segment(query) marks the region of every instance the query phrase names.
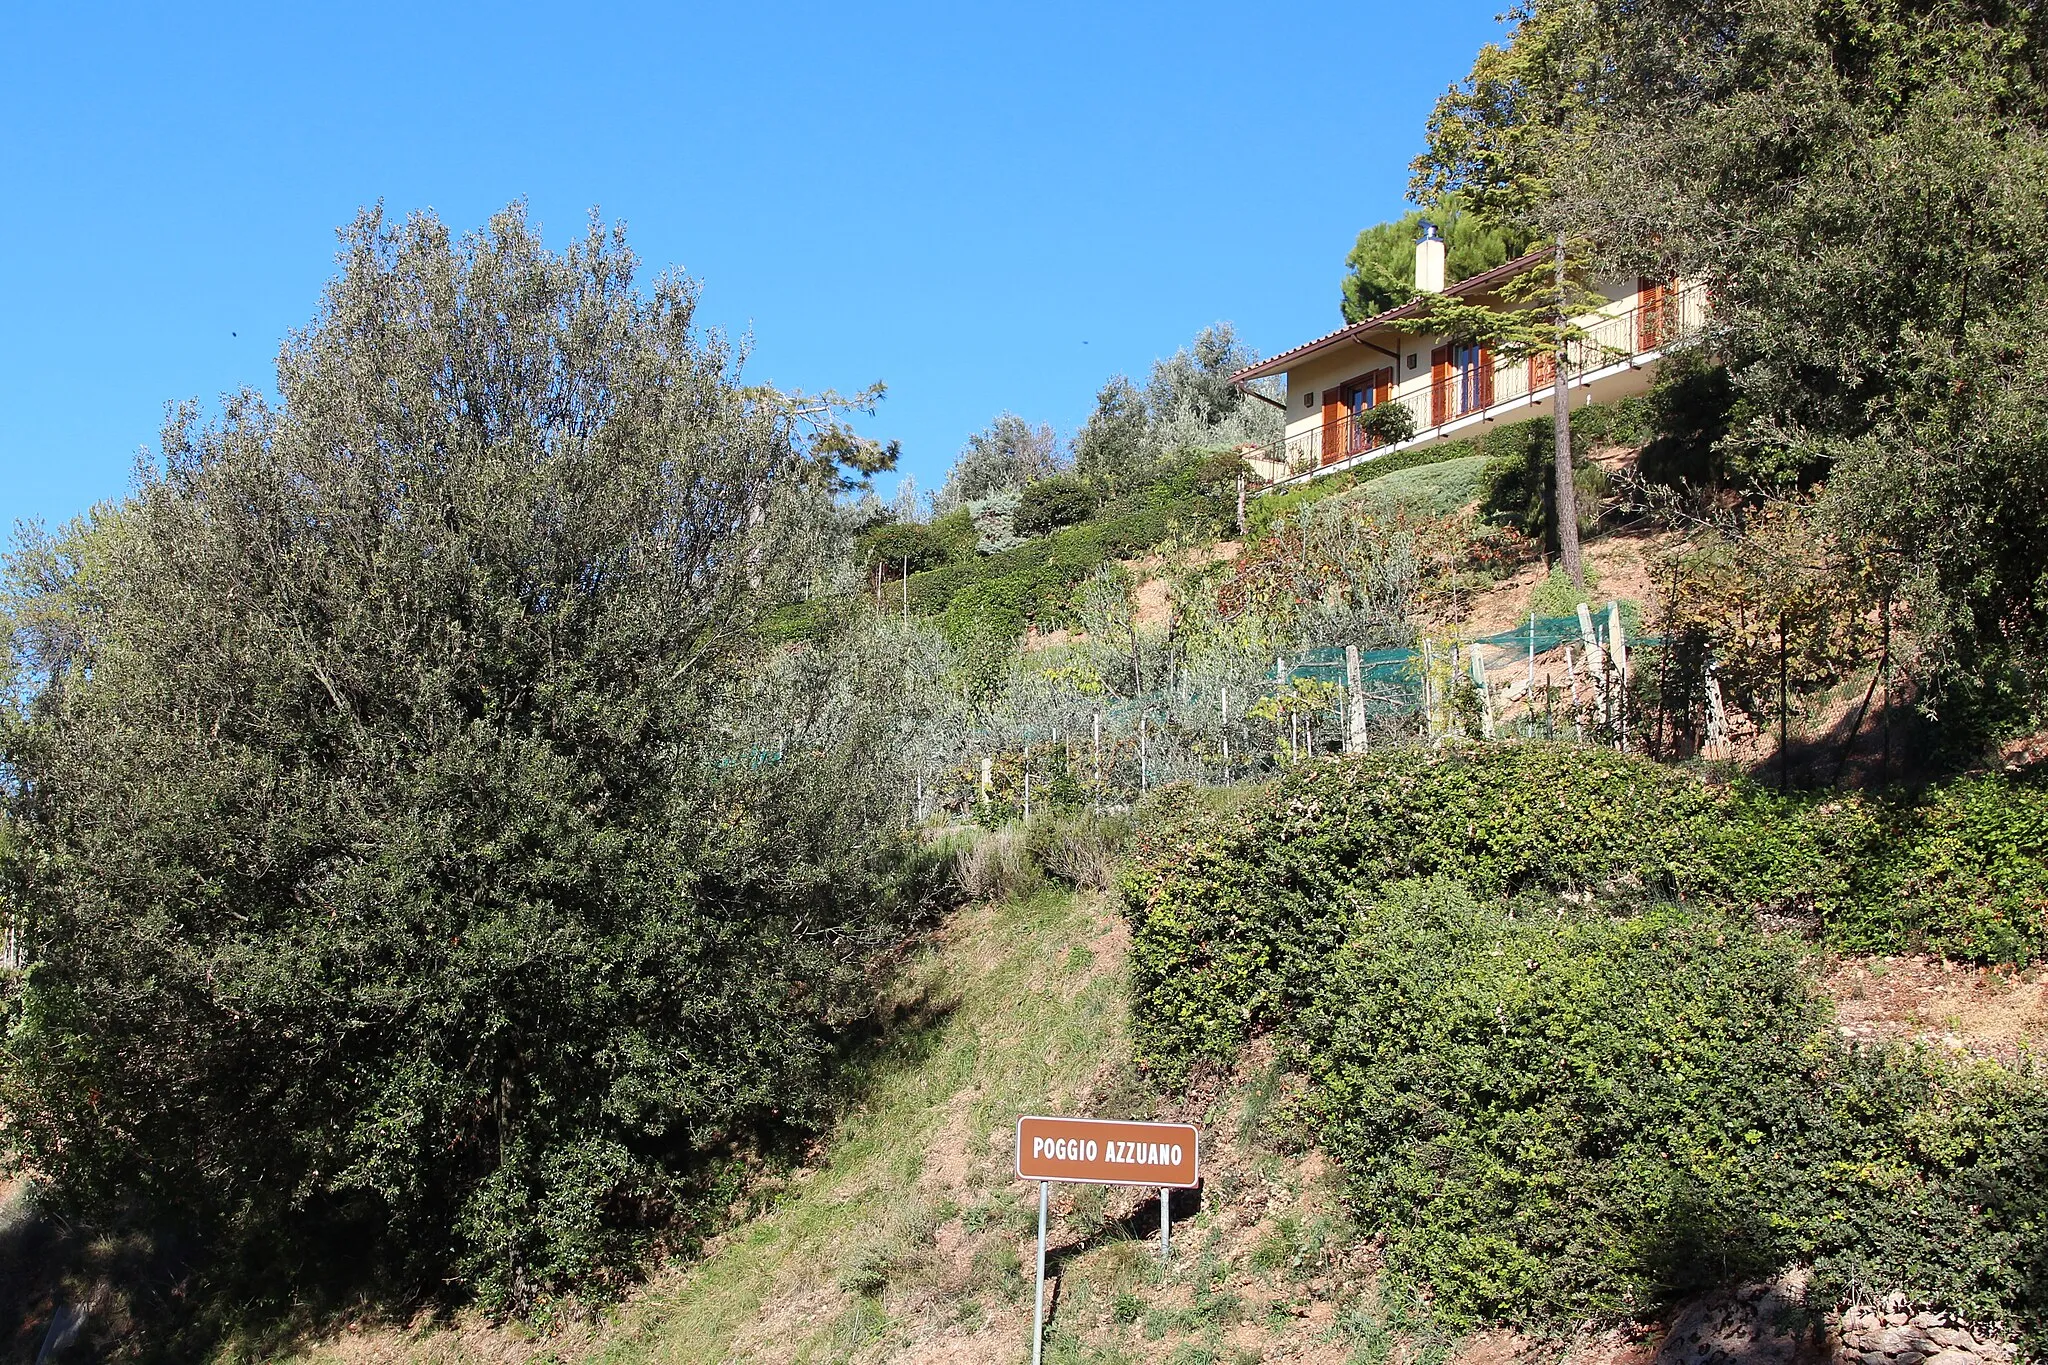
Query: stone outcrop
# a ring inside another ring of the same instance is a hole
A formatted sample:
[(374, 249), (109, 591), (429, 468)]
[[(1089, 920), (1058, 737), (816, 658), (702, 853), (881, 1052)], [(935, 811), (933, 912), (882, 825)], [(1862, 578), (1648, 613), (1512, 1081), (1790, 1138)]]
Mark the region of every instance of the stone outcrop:
[(2011, 1365), (2019, 1358), (2016, 1349), (2009, 1343), (1981, 1338), (1946, 1314), (1925, 1311), (1915, 1312), (1895, 1302), (1871, 1307), (1852, 1307), (1840, 1316), (1834, 1336), (1841, 1365)]
[(1652, 1365), (1826, 1365), (1831, 1356), (1825, 1321), (1804, 1306), (1805, 1274), (1793, 1272), (1774, 1280), (1701, 1297), (1676, 1314)]
[(1805, 1303), (1806, 1276), (1797, 1270), (1772, 1281), (1701, 1297), (1677, 1314), (1657, 1351), (1653, 1365), (2019, 1365), (2019, 1351), (2011, 1343), (1981, 1335), (1946, 1314), (1917, 1310), (1896, 1298), (1873, 1306), (1854, 1306), (1838, 1314), (1818, 1312)]

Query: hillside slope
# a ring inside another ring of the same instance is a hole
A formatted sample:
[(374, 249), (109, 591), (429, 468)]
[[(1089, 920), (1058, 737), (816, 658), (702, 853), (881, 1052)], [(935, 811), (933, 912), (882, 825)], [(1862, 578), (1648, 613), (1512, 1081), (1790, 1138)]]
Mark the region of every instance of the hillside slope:
[[(302, 1353), (311, 1362), (584, 1360), (610, 1362), (990, 1362), (1028, 1359), (1035, 1189), (1012, 1175), (1014, 1121), (1021, 1112), (1082, 1112), (1143, 1116), (1154, 1102), (1131, 1070), (1124, 979), (1128, 933), (1112, 902), (1095, 894), (1041, 893), (964, 908), (900, 978), (892, 1006), (901, 1024), (875, 1069), (866, 1100), (774, 1198), (773, 1208), (717, 1241), (695, 1265), (659, 1274), (624, 1305), (547, 1337), (473, 1322), (351, 1331)], [(1050, 1269), (1053, 1312), (1047, 1359), (1065, 1362), (1293, 1360), (1339, 1362), (1349, 1354), (1338, 1306), (1359, 1300), (1361, 1267), (1336, 1261), (1338, 1248), (1352, 1247), (1317, 1158), (1280, 1155), (1272, 1137), (1278, 1073), (1255, 1065), (1240, 1086), (1214, 1087), (1176, 1112), (1205, 1122), (1209, 1178), (1201, 1200), (1176, 1198), (1173, 1264), (1162, 1277), (1156, 1266), (1157, 1194), (1056, 1186)]]

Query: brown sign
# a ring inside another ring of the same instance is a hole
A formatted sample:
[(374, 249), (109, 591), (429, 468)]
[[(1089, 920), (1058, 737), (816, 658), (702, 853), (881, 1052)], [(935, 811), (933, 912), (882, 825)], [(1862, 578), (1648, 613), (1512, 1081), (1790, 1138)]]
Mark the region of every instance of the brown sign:
[(1199, 1180), (1199, 1130), (1193, 1125), (1029, 1116), (1019, 1119), (1016, 1171), (1021, 1178), (1173, 1188), (1193, 1188)]

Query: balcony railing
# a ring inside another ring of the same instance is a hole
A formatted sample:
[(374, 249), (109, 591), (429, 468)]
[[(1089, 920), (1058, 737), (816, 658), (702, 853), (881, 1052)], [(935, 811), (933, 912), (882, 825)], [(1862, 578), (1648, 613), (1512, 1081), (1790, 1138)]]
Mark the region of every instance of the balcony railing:
[[(1376, 407), (1312, 427), (1247, 456), (1248, 461), (1278, 467), (1272, 485), (1309, 479), (1392, 449), (1439, 438), (1447, 427), (1481, 415), (1542, 402), (1554, 387), (1554, 358), (1543, 354), (1525, 359), (1499, 359), (1486, 366), (1460, 368), (1396, 393)], [(1578, 386), (1618, 363), (1636, 363), (1699, 331), (1705, 320), (1705, 287), (1693, 284), (1619, 313), (1603, 314), (1583, 322), (1583, 334), (1567, 348), (1568, 383)], [(1375, 434), (1386, 418), (1372, 415), (1390, 405), (1407, 409), (1416, 435), (1392, 445)]]

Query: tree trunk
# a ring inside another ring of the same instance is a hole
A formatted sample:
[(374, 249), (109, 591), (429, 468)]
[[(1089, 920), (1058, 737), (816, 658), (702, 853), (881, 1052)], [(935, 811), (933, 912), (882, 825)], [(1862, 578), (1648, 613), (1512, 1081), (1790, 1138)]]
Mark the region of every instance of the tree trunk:
[[(1555, 487), (1554, 502), (1561, 561), (1573, 586), (1583, 589), (1585, 584), (1577, 524), (1575, 486), (1573, 477), (1567, 370), (1568, 347), (1561, 334), (1555, 349), (1553, 396), (1555, 463)], [(1558, 324), (1561, 328), (1568, 320), (1563, 314), (1566, 291), (1566, 244), (1564, 235), (1560, 232), (1555, 249), (1555, 274), (1559, 304)]]

